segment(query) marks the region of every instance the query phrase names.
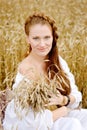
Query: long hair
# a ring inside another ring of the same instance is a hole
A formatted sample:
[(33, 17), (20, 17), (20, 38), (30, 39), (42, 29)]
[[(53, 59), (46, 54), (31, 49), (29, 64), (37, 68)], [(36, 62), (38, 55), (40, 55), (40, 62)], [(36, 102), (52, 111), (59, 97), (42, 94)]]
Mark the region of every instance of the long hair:
[[(59, 83), (60, 81), (59, 85), (60, 83), (63, 89), (63, 91), (59, 89), (59, 91), (62, 93), (60, 94), (67, 95), (71, 92), (69, 91), (71, 91), (70, 82), (67, 76), (67, 75), (62, 68), (60, 63), (59, 58), (57, 43), (58, 36), (57, 32), (57, 28), (55, 24), (55, 21), (42, 13), (38, 13), (40, 14), (34, 14), (28, 17), (26, 21), (25, 22), (25, 32), (28, 37), (29, 35), (29, 30), (32, 25), (39, 24), (39, 23), (43, 25), (45, 24), (49, 25), (52, 29), (53, 41), (51, 50), (48, 55), (48, 61), (46, 63), (47, 76), (51, 79), (53, 79), (56, 74), (57, 80)], [(29, 47), (29, 51), (31, 51), (31, 47)]]

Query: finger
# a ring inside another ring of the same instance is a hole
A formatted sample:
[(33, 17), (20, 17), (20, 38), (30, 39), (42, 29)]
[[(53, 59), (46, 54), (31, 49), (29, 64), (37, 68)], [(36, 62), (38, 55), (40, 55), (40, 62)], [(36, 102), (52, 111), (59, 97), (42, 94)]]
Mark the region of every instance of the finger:
[(55, 104), (52, 103), (48, 103), (48, 104), (43, 105), (45, 106), (50, 106)]
[(57, 92), (57, 96), (60, 96), (61, 94), (58, 90)]
[(54, 97), (56, 96), (52, 93), (49, 93), (48, 96), (50, 98)]
[(57, 90), (57, 93), (60, 94), (59, 90)]

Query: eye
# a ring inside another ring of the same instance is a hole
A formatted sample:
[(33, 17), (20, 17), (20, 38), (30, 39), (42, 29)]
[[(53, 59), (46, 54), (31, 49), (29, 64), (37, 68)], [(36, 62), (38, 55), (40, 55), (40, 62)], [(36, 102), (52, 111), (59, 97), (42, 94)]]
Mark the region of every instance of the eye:
[(50, 36), (45, 36), (44, 39), (50, 39)]

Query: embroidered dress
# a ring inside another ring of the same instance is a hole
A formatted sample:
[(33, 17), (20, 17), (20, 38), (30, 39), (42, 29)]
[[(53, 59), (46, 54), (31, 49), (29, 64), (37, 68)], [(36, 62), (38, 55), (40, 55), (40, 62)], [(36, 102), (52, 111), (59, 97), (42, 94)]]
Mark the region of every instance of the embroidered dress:
[[(60, 57), (60, 62), (62, 67), (67, 74), (70, 80), (71, 86), (71, 94), (75, 96), (76, 100), (76, 101), (73, 105), (69, 105), (67, 106), (73, 109), (66, 117), (64, 117), (58, 118), (54, 123), (52, 117), (52, 113), (51, 111), (47, 109), (43, 111), (39, 112), (35, 115), (35, 114), (31, 108), (29, 108), (29, 110), (27, 114), (25, 114), (26, 112), (26, 110), (22, 111), (21, 110), (20, 108), (15, 108), (19, 111), (21, 111), (21, 118), (18, 118), (18, 117), (15, 111), (14, 99), (12, 99), (11, 103), (10, 101), (6, 109), (5, 113), (5, 117), (3, 121), (3, 126), (4, 130), (77, 130), (75, 129), (82, 130), (87, 130), (87, 110), (85, 109), (78, 110), (74, 110), (79, 104), (79, 103), (82, 99), (81, 93), (78, 90), (76, 85), (75, 84), (74, 76), (73, 76), (68, 67), (66, 62)], [(15, 82), (13, 86), (13, 89), (17, 87), (18, 83), (24, 78), (24, 76), (18, 72), (16, 76)]]

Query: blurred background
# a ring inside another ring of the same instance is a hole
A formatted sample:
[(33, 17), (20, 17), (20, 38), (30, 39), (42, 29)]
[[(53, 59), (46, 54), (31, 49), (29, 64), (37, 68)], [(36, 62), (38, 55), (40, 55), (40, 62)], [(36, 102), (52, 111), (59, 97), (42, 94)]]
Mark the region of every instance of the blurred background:
[(24, 26), (25, 20), (28, 16), (34, 12), (43, 12), (47, 15), (53, 18), (56, 22), (56, 24), (58, 28), (59, 39), (58, 40), (58, 47), (60, 55), (66, 60), (69, 66), (72, 73), (74, 74), (77, 86), (83, 95), (83, 100), (82, 104), (84, 108), (87, 108), (87, 0), (0, 0), (0, 90), (7, 88), (5, 87), (9, 87), (11, 88), (13, 83), (14, 83), (15, 76), (17, 72), (17, 67), (19, 63), (24, 57), (24, 55), (27, 49), (26, 37), (24, 31)]

